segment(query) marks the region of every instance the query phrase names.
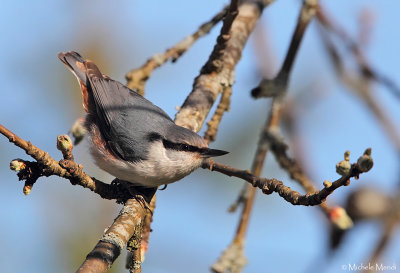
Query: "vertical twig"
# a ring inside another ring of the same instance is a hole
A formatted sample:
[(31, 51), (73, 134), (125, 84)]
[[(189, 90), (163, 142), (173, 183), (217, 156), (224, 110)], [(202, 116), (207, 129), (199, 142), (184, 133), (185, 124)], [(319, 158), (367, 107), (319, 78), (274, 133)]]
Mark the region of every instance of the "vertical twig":
[(280, 70), (274, 79), (263, 79), (258, 86), (251, 91), (252, 96), (256, 98), (263, 97), (272, 97), (286, 92), (288, 81), (297, 53), (305, 31), (309, 23), (313, 17), (316, 13), (318, 4), (318, 0), (304, 0), (303, 3), (294, 33), (293, 33), (289, 47), (285, 58), (282, 66)]
[(230, 98), (232, 93), (232, 89), (231, 87), (227, 87), (223, 89), (220, 101), (214, 114), (211, 119), (207, 123), (208, 128), (207, 129), (205, 133), (204, 138), (208, 143), (212, 141), (215, 141), (217, 134), (219, 125), (225, 112), (229, 111), (230, 105)]

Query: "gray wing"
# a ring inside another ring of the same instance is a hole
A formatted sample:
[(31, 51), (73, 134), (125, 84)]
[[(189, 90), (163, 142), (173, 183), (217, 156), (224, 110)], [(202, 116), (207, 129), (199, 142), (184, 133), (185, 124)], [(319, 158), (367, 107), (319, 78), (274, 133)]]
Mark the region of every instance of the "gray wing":
[(134, 91), (118, 82), (108, 78), (101, 78), (96, 76), (90, 77), (89, 75), (90, 86), (92, 90), (96, 108), (97, 117), (99, 120), (98, 124), (102, 134), (115, 153), (125, 160), (134, 162), (146, 158), (148, 149), (147, 141), (150, 137), (155, 135), (164, 137), (167, 131), (163, 129), (168, 127), (165, 123), (173, 123), (170, 117), (161, 109)]

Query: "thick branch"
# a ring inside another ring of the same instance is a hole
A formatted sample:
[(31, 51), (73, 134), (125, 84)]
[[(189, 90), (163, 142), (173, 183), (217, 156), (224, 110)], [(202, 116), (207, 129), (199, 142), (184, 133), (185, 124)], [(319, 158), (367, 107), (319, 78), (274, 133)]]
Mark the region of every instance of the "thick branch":
[[(192, 92), (186, 99), (179, 111), (176, 115), (175, 120), (176, 124), (198, 132), (201, 128), (205, 119), (218, 96), (226, 87), (231, 87), (234, 80), (234, 70), (236, 65), (241, 57), (241, 53), (250, 34), (253, 30), (256, 22), (261, 14), (262, 8), (273, 0), (269, 1), (248, 1), (240, 5), (238, 9), (239, 13), (233, 21), (230, 30), (229, 37), (222, 37), (217, 39), (218, 43), (221, 41), (226, 41), (226, 46), (223, 50), (223, 52), (212, 54), (199, 75), (194, 82)], [(215, 68), (210, 70), (210, 63)], [(228, 24), (228, 18), (223, 22)]]
[(131, 237), (137, 227), (142, 225), (142, 223), (146, 210), (145, 206), (135, 198), (127, 200), (115, 221), (107, 230), (92, 251), (88, 254), (86, 259), (76, 273), (97, 273), (106, 272), (111, 266)]
[[(238, 13), (238, 0), (232, 0), (229, 9), (228, 13), (225, 19), (219, 36), (217, 42), (211, 55), (209, 59), (202, 69), (200, 74), (209, 74), (213, 72), (220, 72), (221, 68), (221, 59), (228, 45), (228, 42), (230, 38), (230, 33), (234, 19), (235, 19)], [(214, 141), (216, 137), (217, 131), (223, 115), (225, 111), (228, 111), (230, 103), (230, 97), (232, 93), (231, 86), (224, 86), (222, 89), (222, 94), (221, 99), (213, 116), (209, 122), (207, 123), (208, 127), (204, 137), (207, 142)]]
[(149, 205), (144, 218), (143, 225), (141, 225), (139, 229), (136, 230), (131, 238), (128, 243), (127, 247), (128, 251), (126, 263), (126, 268), (130, 270), (130, 272), (139, 273), (141, 272), (141, 264), (144, 260), (148, 249), (149, 240), (151, 231), (151, 225), (153, 218), (153, 214), (155, 209), (156, 201), (156, 195), (154, 195)]

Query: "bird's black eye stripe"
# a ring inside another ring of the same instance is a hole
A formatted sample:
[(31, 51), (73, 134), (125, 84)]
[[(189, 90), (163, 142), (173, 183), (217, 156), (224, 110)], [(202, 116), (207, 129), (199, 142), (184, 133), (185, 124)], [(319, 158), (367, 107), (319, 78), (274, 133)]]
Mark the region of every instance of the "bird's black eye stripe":
[(185, 151), (194, 152), (199, 150), (198, 148), (190, 145), (185, 144), (181, 144), (180, 143), (181, 147), (180, 146), (181, 150)]
[(161, 141), (163, 142), (163, 146), (167, 149), (176, 149), (174, 143), (171, 142), (164, 139)]
[(202, 150), (194, 146), (186, 144), (180, 143), (174, 143), (170, 141), (163, 139), (163, 144), (166, 149), (171, 149), (179, 151), (182, 151), (193, 152), (199, 151)]
[(180, 144), (179, 146), (179, 150), (180, 149), (184, 151), (189, 151), (189, 146), (185, 144)]

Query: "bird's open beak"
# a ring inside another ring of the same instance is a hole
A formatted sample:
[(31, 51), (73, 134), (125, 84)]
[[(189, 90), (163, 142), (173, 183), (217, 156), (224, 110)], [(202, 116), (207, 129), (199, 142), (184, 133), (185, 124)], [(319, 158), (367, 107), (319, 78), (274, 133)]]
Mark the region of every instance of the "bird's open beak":
[(202, 155), (202, 157), (212, 157), (221, 156), (229, 153), (229, 152), (221, 150), (215, 149), (208, 149), (200, 155)]

